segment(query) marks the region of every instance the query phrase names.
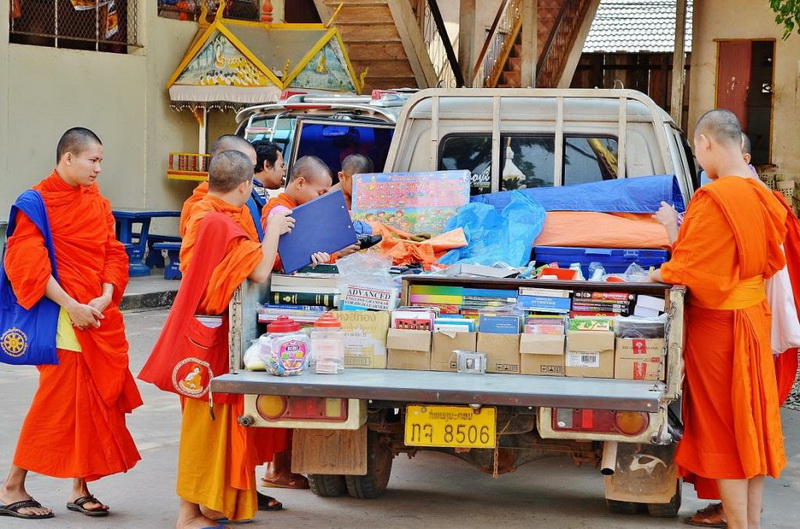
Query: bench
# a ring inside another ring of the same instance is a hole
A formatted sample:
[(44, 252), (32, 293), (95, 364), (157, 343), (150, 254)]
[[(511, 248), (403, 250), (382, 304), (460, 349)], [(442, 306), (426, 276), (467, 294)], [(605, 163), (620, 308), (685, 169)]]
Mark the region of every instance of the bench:
[[(149, 247), (148, 243), (150, 226), (152, 218), (171, 217), (180, 217), (180, 211), (160, 210), (152, 210), (140, 208), (120, 208), (112, 210), (116, 223), (117, 238), (125, 247), (130, 260), (129, 271), (131, 277), (146, 276), (150, 274), (150, 267), (144, 263), (145, 255)], [(134, 224), (139, 230), (134, 232)]]
[(168, 242), (171, 243), (178, 243), (179, 247), (182, 240), (180, 236), (171, 235), (151, 234), (148, 235), (147, 244), (148, 248), (145, 260), (145, 265), (150, 268), (165, 268), (166, 264), (164, 259), (163, 252), (154, 248), (155, 244)]
[(169, 262), (164, 265), (164, 279), (181, 279), (182, 275), (179, 266), (180, 264), (179, 255), (181, 247), (181, 242), (157, 242), (152, 245), (152, 250), (159, 253), (166, 252)]

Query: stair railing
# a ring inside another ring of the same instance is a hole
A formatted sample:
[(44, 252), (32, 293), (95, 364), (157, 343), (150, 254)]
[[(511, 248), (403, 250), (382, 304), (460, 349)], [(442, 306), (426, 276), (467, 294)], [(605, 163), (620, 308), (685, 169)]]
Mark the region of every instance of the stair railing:
[[(522, 27), (522, 0), (509, 0), (503, 12), (498, 11), (498, 16), (501, 16), (497, 26), (496, 34), (487, 36), (487, 42), (492, 39), (489, 49), (486, 53), (484, 58), (479, 58), (474, 71), (473, 79), (482, 79), (483, 86), (496, 87), (498, 83)], [(486, 42), (483, 47), (486, 48)]]
[(559, 56), (552, 56), (554, 50), (565, 50), (574, 38), (577, 28), (573, 22), (582, 19), (588, 3), (583, 0), (566, 0), (562, 6), (557, 19), (538, 61), (536, 72), (536, 86), (538, 87), (554, 85), (562, 69), (566, 63), (566, 57), (563, 53)]
[(455, 48), (458, 44), (456, 36), (456, 42), (451, 42), (446, 30), (443, 19), (436, 0), (428, 0), (421, 2), (424, 13), (417, 13), (421, 18), (423, 35), (423, 39), (428, 50), (438, 81), (438, 87), (464, 87), (464, 79), (458, 64)]

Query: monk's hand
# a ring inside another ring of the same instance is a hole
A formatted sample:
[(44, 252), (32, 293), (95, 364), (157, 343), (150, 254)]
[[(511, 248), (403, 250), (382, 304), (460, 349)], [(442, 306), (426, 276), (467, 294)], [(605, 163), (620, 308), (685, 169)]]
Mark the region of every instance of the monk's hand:
[(673, 206), (663, 201), (662, 200), (660, 209), (652, 217), (666, 228), (677, 228), (678, 224), (678, 212)]
[(323, 252), (317, 252), (311, 255), (312, 263), (311, 267), (321, 264), (326, 263), (331, 259), (330, 254)]
[(82, 330), (91, 327), (97, 328), (100, 327), (100, 320), (105, 318), (100, 311), (88, 304), (82, 304), (76, 302), (65, 307), (72, 322), (75, 327)]
[(108, 306), (112, 300), (110, 295), (103, 295), (89, 301), (88, 305), (93, 308), (102, 313)]
[(275, 211), (268, 216), (267, 225), (267, 233), (271, 232), (279, 236), (291, 232), (295, 225), (295, 219), (290, 216), (292, 211), (286, 208), (282, 208), (281, 210)]
[(360, 244), (356, 243), (356, 244), (351, 245), (343, 249), (338, 252), (338, 257), (344, 257), (352, 254), (360, 250)]

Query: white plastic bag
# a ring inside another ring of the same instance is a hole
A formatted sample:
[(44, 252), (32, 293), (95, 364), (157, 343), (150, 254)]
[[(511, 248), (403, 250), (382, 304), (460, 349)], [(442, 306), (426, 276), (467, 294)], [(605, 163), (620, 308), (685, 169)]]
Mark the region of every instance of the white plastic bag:
[(790, 277), (786, 266), (772, 277), (766, 281), (766, 288), (767, 298), (772, 311), (771, 341), (773, 354), (780, 354), (791, 348), (800, 347), (800, 323), (798, 319)]

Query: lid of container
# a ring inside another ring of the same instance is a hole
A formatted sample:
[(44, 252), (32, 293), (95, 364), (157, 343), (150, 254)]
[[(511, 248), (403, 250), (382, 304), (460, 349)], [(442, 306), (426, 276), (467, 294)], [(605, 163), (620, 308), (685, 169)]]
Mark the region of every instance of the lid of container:
[(341, 324), (337, 317), (331, 312), (326, 312), (315, 322), (314, 327), (337, 328), (341, 328)]
[(300, 324), (297, 322), (286, 316), (279, 316), (274, 322), (267, 325), (267, 333), (284, 333), (298, 331), (300, 330)]

